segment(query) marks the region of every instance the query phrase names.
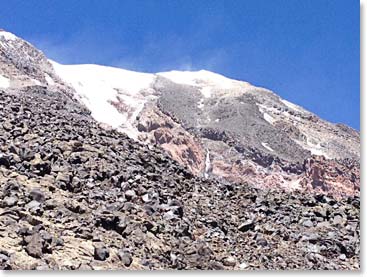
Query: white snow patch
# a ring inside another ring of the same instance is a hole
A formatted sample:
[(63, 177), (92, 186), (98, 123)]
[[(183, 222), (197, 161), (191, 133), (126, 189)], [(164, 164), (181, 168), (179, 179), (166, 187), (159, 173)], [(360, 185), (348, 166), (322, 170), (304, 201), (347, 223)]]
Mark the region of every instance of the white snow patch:
[(305, 148), (311, 152), (311, 154), (315, 155), (324, 156), (327, 158), (328, 158), (324, 151), (323, 151), (319, 145), (314, 145), (308, 142), (307, 141), (307, 146)]
[(261, 143), (263, 147), (272, 152), (274, 152), (274, 151), (268, 144), (268, 143), (263, 142)]
[(300, 181), (302, 180), (298, 179), (294, 179), (296, 180), (291, 180), (288, 184), (288, 188), (293, 189), (299, 189), (301, 188)]
[(0, 38), (4, 38), (6, 40), (15, 40), (18, 38), (15, 35), (9, 32), (4, 31), (0, 31)]
[(310, 142), (310, 138), (308, 136), (306, 139), (306, 142), (295, 140), (294, 141), (305, 149), (310, 151), (313, 155), (323, 156), (328, 159), (330, 158), (326, 153), (324, 149), (321, 147), (320, 143), (316, 144)]
[(189, 85), (196, 86), (200, 86), (204, 84), (209, 84), (214, 85), (219, 88), (232, 88), (234, 85), (234, 81), (219, 74), (204, 70), (198, 71), (176, 71), (162, 72), (157, 74), (160, 75), (171, 80), (176, 83)]
[(173, 71), (157, 73), (157, 74), (166, 78), (178, 84), (190, 85), (191, 86), (198, 87), (201, 91), (204, 97), (208, 98), (212, 96), (213, 89), (232, 89), (244, 85), (249, 86), (249, 84), (245, 82), (230, 79), (219, 74), (204, 70), (198, 71)]
[(259, 111), (263, 114), (264, 121), (265, 120), (271, 124), (273, 125), (273, 124), (276, 120), (268, 113), (265, 111), (270, 111), (270, 113), (273, 109), (272, 107), (268, 107), (265, 105), (258, 103), (255, 104), (259, 107)]
[(212, 94), (212, 89), (209, 87), (205, 87), (201, 89), (201, 92), (205, 98), (210, 98)]
[(32, 79), (32, 82), (35, 84), (40, 86), (41, 84), (42, 83), (38, 80), (34, 79)]
[(275, 119), (267, 113), (265, 111), (263, 114), (264, 119), (268, 122), (273, 125), (273, 124), (275, 121)]
[(288, 107), (294, 110), (299, 112), (303, 112), (303, 109), (299, 106), (288, 101), (283, 99), (279, 100)]
[[(117, 68), (90, 64), (78, 65), (63, 65), (50, 61), (58, 75), (75, 89), (84, 103), (91, 111), (93, 116), (96, 120), (110, 125), (115, 128), (123, 129), (129, 135), (134, 138), (137, 133), (136, 129), (133, 125), (136, 116), (143, 108), (145, 103), (151, 98), (154, 91), (153, 89), (148, 89), (156, 77), (152, 74), (140, 73)], [(119, 103), (123, 111), (120, 112), (110, 103), (111, 101)]]
[(221, 120), (218, 118), (214, 120), (216, 121), (214, 122), (219, 122)]
[(209, 172), (211, 168), (210, 156), (209, 151), (207, 151), (206, 156), (205, 162), (205, 166), (204, 177), (207, 178), (208, 178), (209, 174)]
[(201, 99), (198, 103), (198, 107), (199, 109), (203, 109), (204, 105), (204, 99)]
[(51, 78), (49, 74), (45, 73), (45, 77), (46, 81), (48, 84), (48, 85), (52, 85), (51, 86), (55, 84), (54, 80)]
[(320, 149), (312, 148), (307, 149), (310, 150), (313, 155), (325, 156), (326, 157), (325, 153)]
[(1, 75), (0, 76), (0, 88), (8, 88), (10, 85), (10, 80), (7, 78)]

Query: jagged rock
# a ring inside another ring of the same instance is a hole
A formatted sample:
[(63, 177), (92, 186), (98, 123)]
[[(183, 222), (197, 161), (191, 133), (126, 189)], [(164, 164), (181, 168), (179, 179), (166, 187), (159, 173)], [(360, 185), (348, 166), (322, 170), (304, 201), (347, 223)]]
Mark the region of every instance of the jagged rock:
[(126, 252), (122, 250), (121, 249), (118, 253), (118, 255), (123, 264), (127, 267), (129, 267), (131, 264), (133, 260), (133, 259), (130, 253)]
[(0, 153), (0, 166), (5, 166), (3, 167), (9, 168), (10, 166), (10, 158)]
[(35, 258), (41, 258), (41, 257), (43, 253), (42, 248), (43, 250), (43, 241), (40, 235), (38, 234), (33, 234), (27, 241), (26, 252), (31, 256)]
[(37, 189), (33, 189), (30, 193), (30, 195), (32, 199), (32, 200), (36, 201), (40, 203), (43, 203), (45, 200), (45, 195), (41, 190)]
[(312, 227), (314, 226), (314, 225), (312, 221), (310, 220), (305, 220), (306, 221), (303, 221), (302, 225), (305, 227), (309, 227), (307, 228)]
[(222, 260), (223, 264), (223, 265), (232, 267), (236, 265), (236, 263), (237, 263), (235, 258), (233, 257), (228, 257)]
[(6, 196), (2, 202), (2, 206), (8, 207), (12, 207), (13, 206), (18, 202), (18, 198), (13, 196), (9, 197), (7, 195), (7, 198)]
[(127, 200), (130, 200), (134, 198), (135, 196), (136, 198), (136, 194), (134, 190), (128, 190), (125, 192), (125, 196)]
[(96, 260), (100, 260), (103, 261), (107, 259), (108, 257), (109, 259), (109, 251), (106, 247), (102, 246), (98, 246), (100, 247), (95, 247), (94, 252), (94, 257)]
[(239, 231), (246, 232), (250, 230), (253, 230), (255, 226), (254, 222), (252, 220), (248, 220), (246, 221), (239, 226), (238, 229)]

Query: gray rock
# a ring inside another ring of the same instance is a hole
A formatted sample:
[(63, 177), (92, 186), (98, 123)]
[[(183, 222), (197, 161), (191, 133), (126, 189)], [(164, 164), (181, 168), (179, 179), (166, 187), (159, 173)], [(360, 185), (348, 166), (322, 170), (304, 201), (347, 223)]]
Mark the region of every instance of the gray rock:
[(4, 263), (8, 261), (9, 259), (9, 257), (7, 255), (3, 254), (0, 253), (0, 263)]
[(236, 265), (237, 262), (235, 258), (233, 257), (227, 257), (222, 260), (223, 265), (232, 267)]
[(32, 200), (32, 201), (26, 204), (26, 208), (30, 210), (35, 209), (40, 207), (41, 203), (35, 200)]
[(131, 264), (133, 260), (133, 259), (130, 253), (126, 252), (127, 251), (120, 250), (118, 253), (118, 255), (123, 264), (127, 267), (129, 267)]
[(26, 251), (28, 254), (29, 255), (35, 258), (41, 258), (43, 251), (42, 253), (43, 245), (43, 241), (40, 235), (39, 234), (36, 234), (32, 235), (26, 247)]
[(95, 247), (94, 252), (94, 257), (96, 260), (100, 260), (103, 261), (107, 259), (108, 257), (109, 259), (109, 250), (105, 247), (101, 246), (103, 247)]
[(334, 216), (333, 220), (333, 224), (336, 225), (344, 225), (345, 221), (341, 215), (338, 215)]
[(128, 201), (134, 199), (136, 196), (136, 194), (134, 190), (128, 190), (125, 192), (125, 196)]
[(247, 220), (238, 227), (238, 230), (244, 232), (248, 232), (246, 231), (253, 230), (255, 227), (255, 223), (251, 220)]
[(33, 189), (32, 191), (31, 189), (30, 195), (32, 199), (32, 200), (36, 201), (40, 203), (43, 203), (45, 200), (45, 194), (39, 189)]
[(309, 228), (314, 226), (313, 222), (310, 220), (307, 220), (303, 221), (302, 225), (305, 227)]
[(339, 257), (339, 259), (344, 261), (345, 259), (346, 261), (346, 255), (345, 254), (341, 254)]
[(18, 200), (18, 198), (14, 196), (9, 196), (11, 197), (6, 196), (8, 197), (5, 197), (3, 201), (3, 205), (7, 207), (11, 207), (17, 204)]

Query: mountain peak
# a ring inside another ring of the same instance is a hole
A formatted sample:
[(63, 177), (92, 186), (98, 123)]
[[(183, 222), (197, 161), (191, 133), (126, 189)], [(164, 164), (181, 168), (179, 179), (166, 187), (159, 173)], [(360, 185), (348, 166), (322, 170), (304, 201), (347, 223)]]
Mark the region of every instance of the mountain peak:
[[(344, 172), (345, 162), (334, 162), (333, 160), (352, 159), (354, 169), (353, 176), (359, 176), (357, 167), (360, 157), (359, 148), (360, 142), (359, 135), (340, 125), (336, 125), (326, 121), (298, 106), (283, 99), (270, 90), (254, 86), (247, 82), (235, 80), (207, 70), (191, 71), (181, 71), (175, 70), (156, 73), (142, 73), (119, 68), (92, 64), (64, 65), (48, 60), (43, 53), (27, 42), (6, 31), (0, 31), (0, 88), (5, 89), (16, 89), (32, 86), (43, 86), (52, 91), (66, 93), (74, 98), (90, 110), (92, 117), (99, 122), (116, 129), (137, 141), (147, 144), (157, 144), (170, 154), (172, 158), (188, 168), (194, 173), (202, 176), (223, 178), (231, 182), (250, 183), (262, 188), (277, 186), (287, 189), (299, 189), (331, 193), (335, 195), (352, 194), (360, 187), (356, 182), (359, 177), (341, 176), (332, 172), (332, 168)], [(313, 168), (315, 165), (324, 167), (322, 175), (308, 171), (307, 167)], [(308, 162), (316, 157), (316, 162)]]
[(12, 33), (6, 31), (2, 29), (0, 29), (0, 40), (5, 40), (9, 41), (10, 39), (10, 41), (14, 40), (19, 39), (17, 36)]

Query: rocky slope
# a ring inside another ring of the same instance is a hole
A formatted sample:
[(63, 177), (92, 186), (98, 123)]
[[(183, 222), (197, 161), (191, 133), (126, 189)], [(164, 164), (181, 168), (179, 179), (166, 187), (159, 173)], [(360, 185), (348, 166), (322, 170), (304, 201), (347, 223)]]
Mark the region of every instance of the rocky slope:
[(113, 130), (106, 130), (91, 118), (88, 110), (62, 93), (37, 86), (0, 92), (0, 152), (0, 268), (5, 269), (227, 269), (359, 269), (359, 197), (354, 196), (338, 201), (322, 195), (259, 190), (245, 184), (240, 186), (194, 176), (155, 147), (140, 144)]
[(7, 32), (0, 30), (0, 192), (0, 269), (292, 269), (356, 269), (360, 268), (359, 199), (359, 134), (348, 127), (329, 123), (265, 90), (206, 71), (146, 74), (92, 65), (65, 66), (50, 61), (38, 50), (28, 43)]

